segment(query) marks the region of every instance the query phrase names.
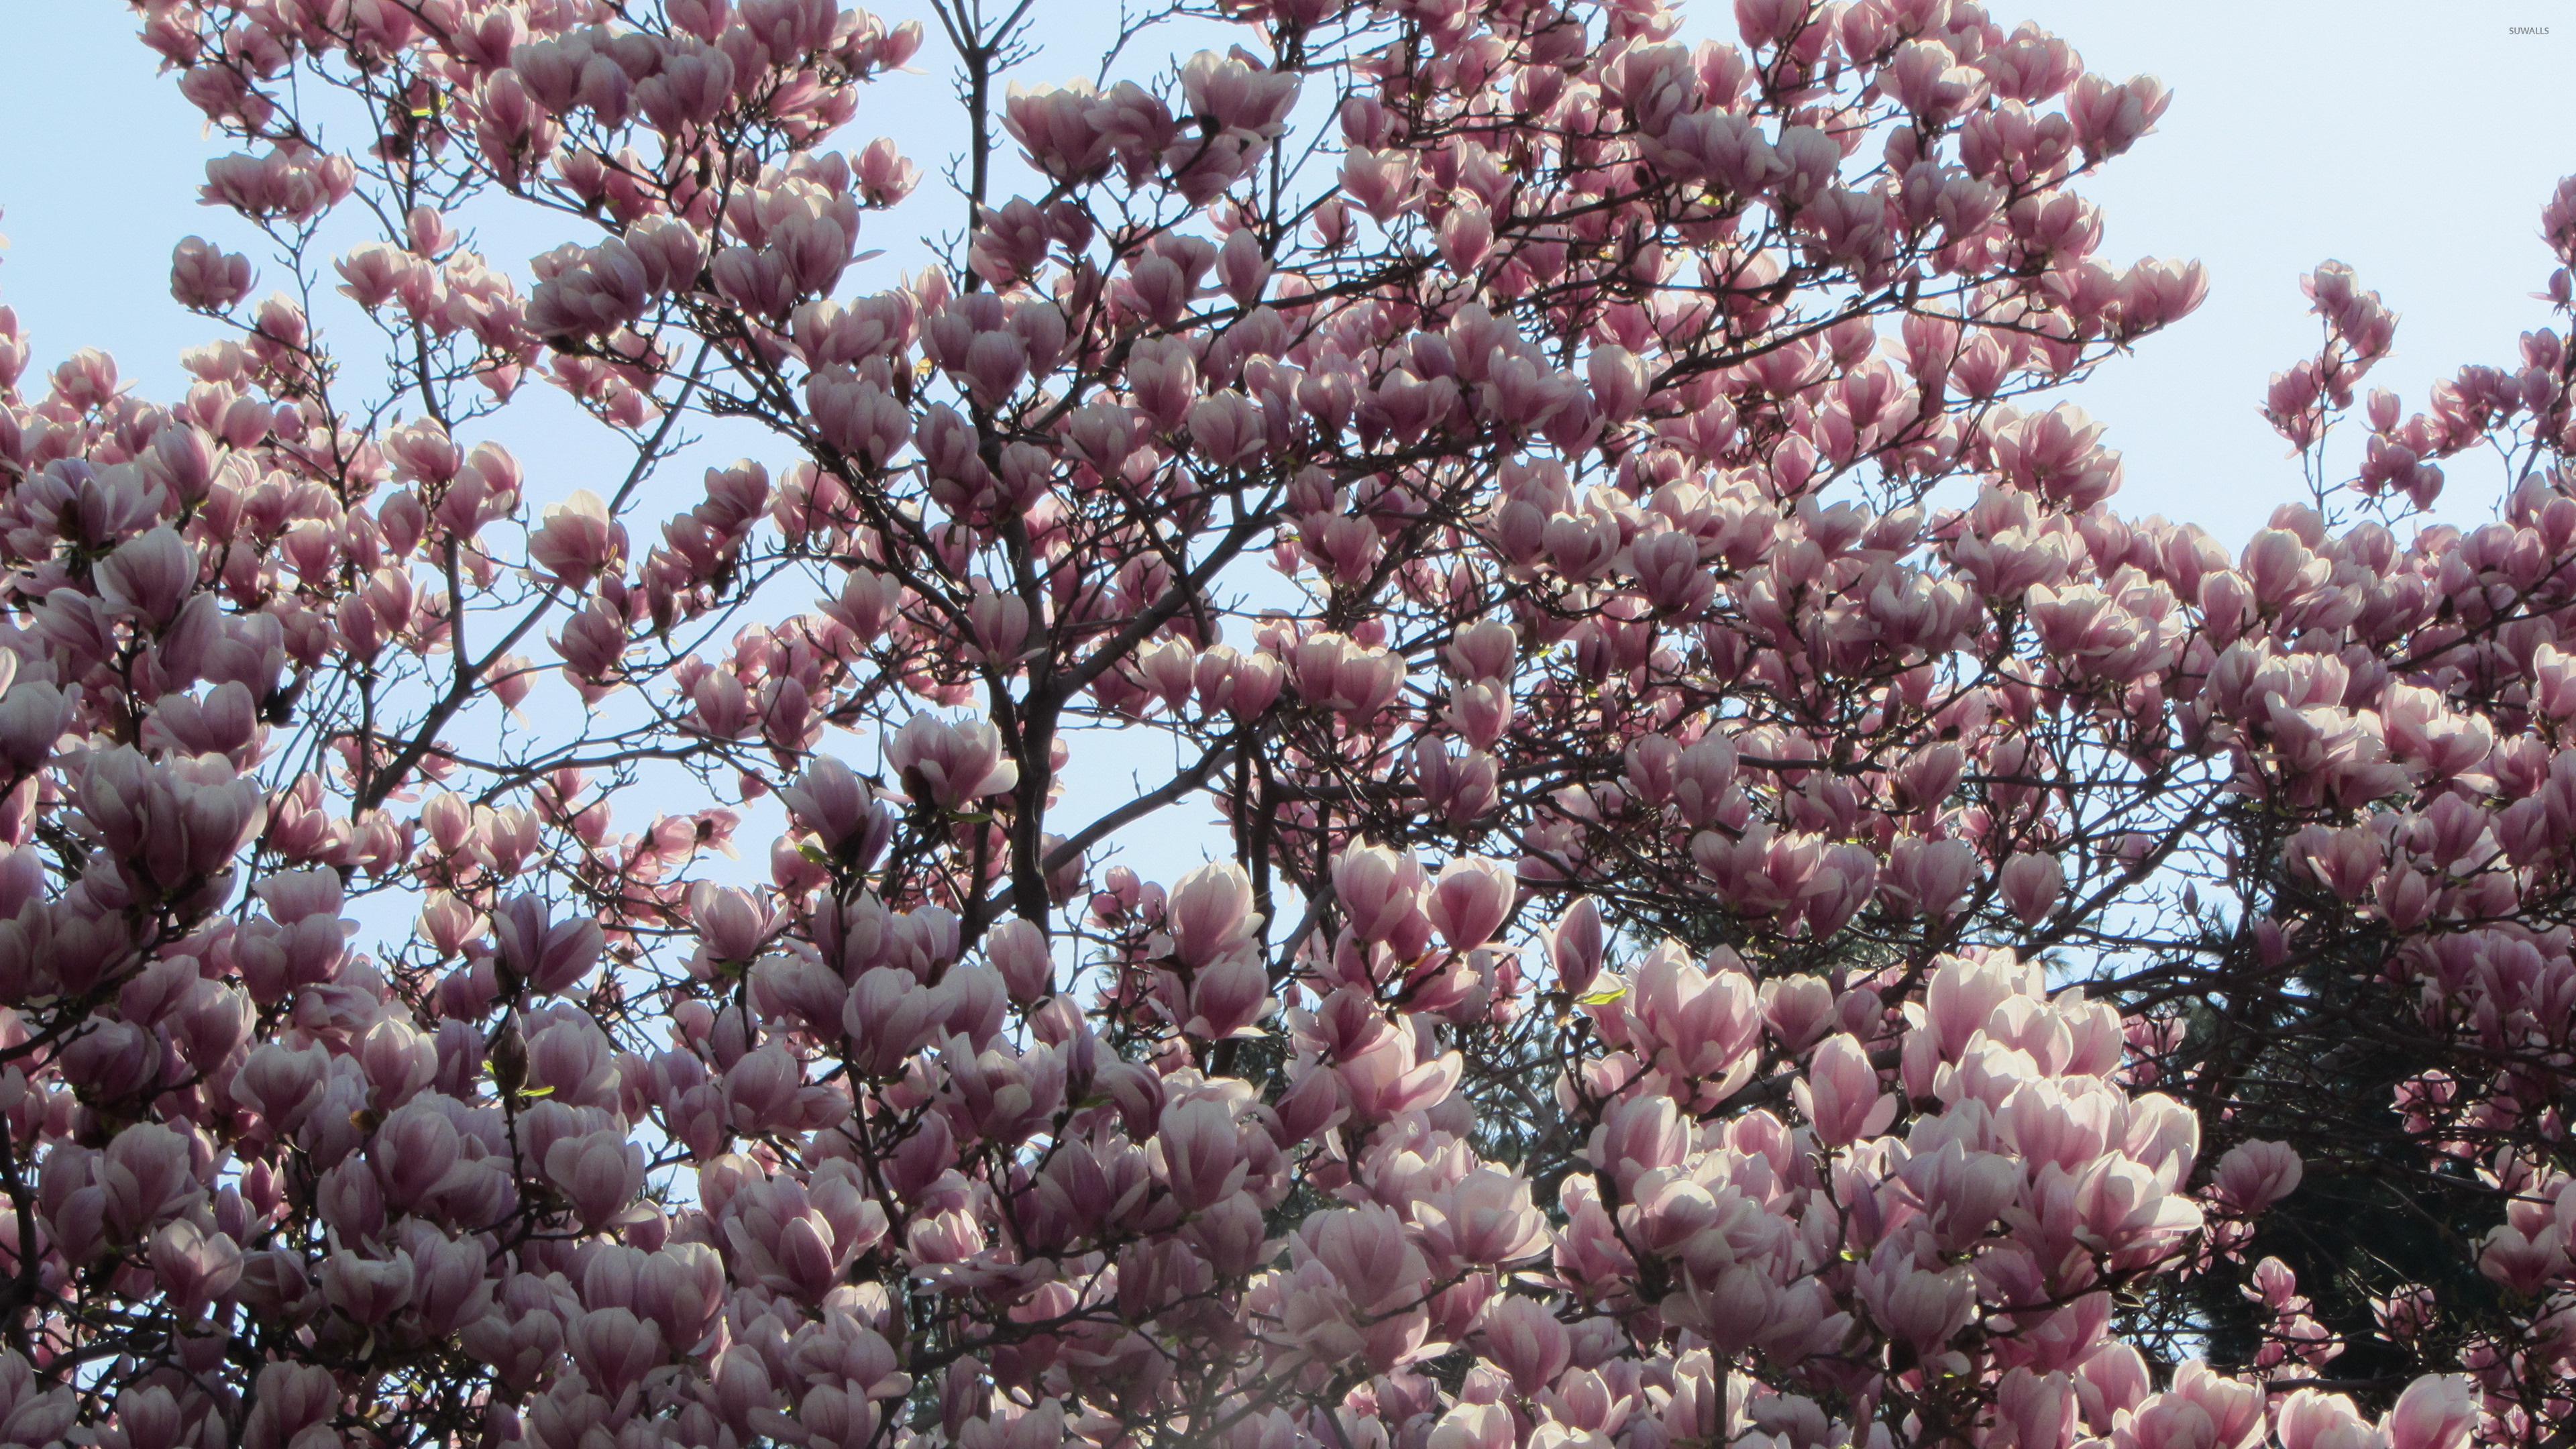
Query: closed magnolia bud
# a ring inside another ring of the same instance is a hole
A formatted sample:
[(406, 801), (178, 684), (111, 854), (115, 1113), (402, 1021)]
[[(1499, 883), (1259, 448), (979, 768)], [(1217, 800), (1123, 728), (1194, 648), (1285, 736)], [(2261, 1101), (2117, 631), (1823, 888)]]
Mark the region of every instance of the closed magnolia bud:
[(987, 937), (985, 948), (988, 958), (1002, 977), (1013, 1001), (1027, 1004), (1041, 999), (1052, 993), (1054, 965), (1044, 933), (1037, 924), (1020, 918), (998, 924)]
[(1554, 925), (1547, 938), (1549, 955), (1557, 976), (1557, 990), (1570, 997), (1584, 995), (1601, 968), (1605, 944), (1603, 926), (1598, 906), (1588, 897), (1577, 900)]
[(1864, 1048), (1849, 1034), (1835, 1034), (1814, 1050), (1805, 1077), (1792, 1085), (1793, 1096), (1814, 1127), (1819, 1141), (1836, 1148), (1882, 1131), (1891, 1122), (1898, 1105), (1896, 1097), (1879, 1092), (1879, 1079)]
[(1612, 423), (1625, 422), (1637, 416), (1647, 393), (1648, 378), (1643, 365), (1627, 348), (1614, 344), (1606, 344), (1593, 350), (1586, 364), (1588, 377), (1596, 404), (1602, 416)]
[(1511, 867), (1484, 857), (1468, 856), (1447, 863), (1424, 903), (1431, 923), (1452, 950), (1465, 951), (1489, 942), (1511, 912), (1516, 885)]
[(1260, 919), (1252, 911), (1253, 896), (1251, 880), (1240, 868), (1230, 863), (1213, 863), (1190, 872), (1173, 885), (1166, 898), (1164, 925), (1172, 940), (1173, 953), (1184, 967), (1204, 967), (1247, 943), (1248, 933)]
[(13, 775), (23, 777), (44, 766), (69, 725), (72, 702), (51, 682), (27, 681), (10, 688), (0, 700), (0, 763), (5, 763)]
[(2037, 926), (2050, 914), (2063, 890), (2063, 877), (2056, 857), (2044, 854), (2021, 854), (2008, 860), (1999, 874), (1998, 884), (2006, 906), (2027, 926)]

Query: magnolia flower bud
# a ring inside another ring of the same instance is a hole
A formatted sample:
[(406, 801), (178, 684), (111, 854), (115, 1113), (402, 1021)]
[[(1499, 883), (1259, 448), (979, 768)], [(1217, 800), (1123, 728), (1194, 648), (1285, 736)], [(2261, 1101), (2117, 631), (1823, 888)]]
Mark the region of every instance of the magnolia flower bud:
[(1020, 918), (999, 923), (985, 939), (987, 957), (1003, 979), (1014, 1002), (1031, 1003), (1052, 993), (1054, 965), (1043, 930), (1035, 923)]
[(1430, 922), (1453, 951), (1465, 951), (1489, 942), (1511, 912), (1517, 884), (1510, 866), (1477, 855), (1453, 859), (1441, 873), (1424, 903)]
[(2021, 854), (2008, 859), (1999, 875), (1999, 886), (2005, 904), (2025, 925), (2036, 927), (2050, 914), (2063, 890), (2063, 877), (2056, 857), (2044, 854)]
[(1814, 1050), (1804, 1078), (1792, 1084), (1792, 1096), (1813, 1125), (1819, 1141), (1836, 1148), (1884, 1131), (1893, 1118), (1899, 1102), (1893, 1095), (1879, 1092), (1879, 1079), (1865, 1049), (1848, 1033), (1832, 1036)]

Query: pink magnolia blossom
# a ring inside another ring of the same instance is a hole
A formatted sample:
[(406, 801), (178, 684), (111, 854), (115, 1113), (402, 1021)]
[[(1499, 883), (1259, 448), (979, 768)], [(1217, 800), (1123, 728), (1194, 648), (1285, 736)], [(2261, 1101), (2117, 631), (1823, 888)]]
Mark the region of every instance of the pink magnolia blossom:
[[(256, 303), (238, 235), (177, 245), (172, 297), (231, 324), (170, 395), (0, 307), (0, 1164), (2, 1442), (309, 1449), (363, 1438), (534, 1445), (1224, 1449), (1665, 1449), (1685, 1444), (2447, 1449), (2546, 1440), (2565, 1402), (2576, 1204), (2558, 1139), (2576, 975), (2564, 929), (2576, 807), (2576, 432), (2569, 423), (2576, 182), (2544, 199), (2544, 319), (2414, 403), (2363, 383), (2395, 347), (2396, 311), (2338, 263), (2303, 279), (2318, 338), (2252, 401), (2302, 456), (2266, 526), (2240, 538), (2123, 511), (2117, 427), (2052, 394), (2193, 312), (2207, 284), (2196, 262), (2110, 263), (2089, 173), (2145, 140), (2171, 102), (2160, 82), (2090, 76), (2069, 41), (1962, 6), (1743, 0), (1729, 26), (1653, 5), (1415, 6), (1376, 26), (1305, 0), (1218, 7), (1209, 49), (998, 99), (1028, 174), (978, 167), (963, 244), (909, 275), (863, 247), (920, 179), (893, 143), (856, 131), (923, 33), (825, 0), (674, 0), (660, 7), (350, 3), (142, 9), (140, 38), (228, 144), (203, 192), (296, 275)], [(1000, 13), (956, 16), (951, 79), (985, 99), (1028, 37)], [(546, 504), (517, 461), (529, 431), (608, 482)], [(2493, 505), (2422, 510), (2490, 453), (2514, 460)], [(679, 455), (723, 427), (759, 456), (671, 480)], [(2455, 1228), (2448, 1266), (2382, 1251), (2428, 1221)], [(359, 156), (322, 149), (348, 113), (380, 122)]]

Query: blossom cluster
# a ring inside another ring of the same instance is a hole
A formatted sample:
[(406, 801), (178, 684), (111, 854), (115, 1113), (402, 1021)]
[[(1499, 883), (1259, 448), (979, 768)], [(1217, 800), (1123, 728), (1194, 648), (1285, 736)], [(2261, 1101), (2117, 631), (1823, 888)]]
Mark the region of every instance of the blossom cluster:
[[(2122, 461), (2062, 389), (2199, 304), (2197, 263), (2108, 260), (2080, 181), (2145, 138), (2170, 98), (1963, 0), (1737, 0), (1734, 40), (1687, 44), (1658, 0), (1230, 0), (1236, 45), (1095, 83), (1004, 87), (1027, 17), (939, 7), (973, 123), (956, 247), (917, 277), (875, 266), (869, 236), (949, 203), (887, 142), (837, 149), (875, 80), (924, 56), (924, 30), (817, 0), (137, 0), (143, 39), (228, 144), (202, 194), (285, 278), (201, 237), (176, 244), (171, 294), (216, 329), (179, 400), (145, 401), (94, 351), (35, 375), (14, 314), (0, 324), (0, 1445), (284, 1449), (472, 1443), (538, 1449), (1899, 1449), (2422, 1449), (2557, 1444), (2576, 1408), (2576, 1215), (2564, 1109), (2576, 1076), (2575, 180), (2547, 202), (2552, 321), (2426, 400), (2359, 391), (2397, 319), (2338, 264), (2308, 278), (2324, 340), (2261, 400), (2307, 485), (2245, 542), (2117, 509)], [(615, 467), (588, 489), (522, 464), (536, 389), (561, 391)], [(2435, 523), (2447, 464), (2493, 448), (2511, 467), (2490, 522)], [(1067, 785), (1145, 738), (1170, 771), (1094, 818)], [(1119, 853), (1211, 815), (1209, 863), (1160, 879)], [(765, 453), (674, 482), (693, 425), (756, 427)], [(474, 240), (497, 213), (563, 238), (523, 264)]]

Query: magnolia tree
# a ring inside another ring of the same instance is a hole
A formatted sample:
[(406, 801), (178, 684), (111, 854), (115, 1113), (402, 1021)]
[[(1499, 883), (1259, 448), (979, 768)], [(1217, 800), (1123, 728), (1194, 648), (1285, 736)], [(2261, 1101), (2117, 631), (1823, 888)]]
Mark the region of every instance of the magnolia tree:
[[(2167, 98), (1956, 0), (1737, 0), (1733, 39), (1689, 44), (1655, 0), (1221, 0), (1123, 35), (1101, 82), (1021, 87), (1030, 12), (935, 0), (929, 31), (807, 0), (143, 0), (142, 37), (237, 153), (206, 168), (241, 254), (182, 240), (171, 289), (208, 327), (184, 397), (146, 402), (90, 352), (39, 378), (0, 310), (0, 1109), (0, 1441), (33, 1446), (957, 1449), (2412, 1448), (2567, 1445), (2576, 1408), (2576, 1054), (2576, 517), (2567, 269), (2546, 281), (2558, 319), (2409, 408), (2361, 385), (2395, 319), (2341, 267), (2310, 278), (2321, 342), (2262, 402), (2305, 466), (2274, 524), (2241, 544), (2116, 508), (2120, 462), (2055, 391), (2195, 307), (2196, 265), (2106, 262), (2081, 180), (2150, 130)], [(955, 72), (967, 142), (929, 190), (892, 146), (845, 135), (878, 76), (915, 60)], [(2447, 458), (2503, 457), (2493, 522), (2432, 526)], [(572, 403), (606, 496), (521, 468)], [(1102, 816), (1061, 804), (1071, 770), (1179, 762)], [(1122, 842), (1198, 830), (1211, 863), (1159, 882), (1120, 862)], [(861, 250), (882, 226), (946, 239), (945, 262), (905, 278)], [(712, 430), (760, 455), (682, 482), (674, 459)], [(2542, 213), (2549, 247), (2576, 266), (2575, 182)], [(713, 859), (746, 820), (784, 827), (744, 868)], [(1152, 69), (1165, 33), (1211, 47)]]

